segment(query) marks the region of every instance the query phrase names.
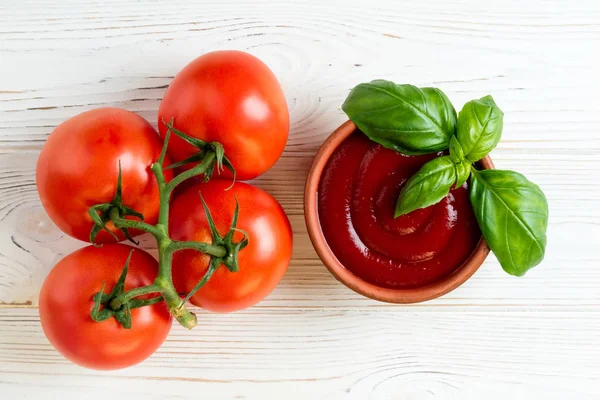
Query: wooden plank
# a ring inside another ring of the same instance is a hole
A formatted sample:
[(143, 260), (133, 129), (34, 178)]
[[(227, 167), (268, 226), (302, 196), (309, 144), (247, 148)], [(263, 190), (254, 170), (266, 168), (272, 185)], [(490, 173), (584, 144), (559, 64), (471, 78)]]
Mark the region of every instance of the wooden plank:
[(62, 359), (43, 338), (35, 309), (0, 309), (0, 384), (7, 393), (36, 396), (42, 389), (46, 396), (74, 398), (79, 394), (123, 396), (127, 393), (136, 398), (182, 398), (189, 394), (209, 393), (211, 398), (268, 398), (387, 399), (392, 392), (405, 398), (490, 398), (496, 395), (511, 395), (517, 398), (537, 398), (542, 394), (551, 399), (578, 398), (597, 398), (600, 393), (597, 381), (600, 364), (600, 348), (590, 339), (600, 331), (599, 313), (527, 311), (523, 312), (505, 311), (440, 311), (425, 313), (406, 308), (373, 311), (359, 308), (345, 311), (311, 310), (270, 310), (254, 309), (227, 315), (201, 312), (197, 329), (189, 332), (176, 325), (169, 338), (157, 353), (140, 365), (121, 371), (101, 373), (82, 369)]

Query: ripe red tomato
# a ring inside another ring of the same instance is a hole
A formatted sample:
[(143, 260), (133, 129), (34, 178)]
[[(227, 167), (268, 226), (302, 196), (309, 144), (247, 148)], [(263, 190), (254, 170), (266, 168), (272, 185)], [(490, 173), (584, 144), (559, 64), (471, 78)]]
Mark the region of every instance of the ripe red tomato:
[[(209, 142), (217, 141), (224, 145), (225, 153), (235, 168), (239, 180), (253, 179), (272, 167), (282, 154), (288, 137), (289, 127), (289, 114), (283, 92), (275, 76), (267, 66), (257, 58), (247, 53), (239, 51), (216, 51), (201, 56), (194, 60), (175, 76), (160, 104), (159, 113), (159, 130), (162, 137), (167, 132), (162, 120), (169, 122), (173, 117), (175, 127), (189, 135)], [(174, 162), (183, 160), (195, 153), (194, 147), (172, 134), (168, 150)]]
[[(91, 320), (90, 313), (94, 305), (93, 298), (105, 282), (104, 294), (110, 293), (121, 273), (132, 247), (121, 244), (107, 244), (100, 248), (89, 246), (81, 249), (65, 257), (53, 268), (42, 286), (39, 302), (40, 319), (45, 334), (53, 346), (68, 360), (85, 367), (103, 370), (124, 368), (140, 362), (150, 356), (162, 344), (169, 332), (171, 325), (171, 317), (164, 302), (131, 310), (132, 324), (131, 329), (124, 329), (113, 316), (101, 322)], [(151, 255), (139, 249), (135, 249), (132, 255), (125, 283), (125, 290), (153, 283), (158, 270), (157, 262)]]
[[(239, 252), (239, 271), (231, 272), (223, 265), (219, 267), (207, 284), (198, 291), (191, 299), (192, 303), (208, 310), (220, 312), (230, 312), (246, 308), (257, 303), (266, 297), (279, 283), (290, 263), (292, 251), (292, 230), (288, 219), (279, 203), (267, 192), (245, 183), (237, 182), (229, 191), (230, 181), (214, 180), (207, 183), (190, 187), (173, 200), (169, 225), (172, 238), (178, 240), (191, 240), (211, 242), (211, 236), (199, 194), (201, 193), (207, 204), (215, 221), (216, 226), (221, 235), (225, 235), (228, 231), (234, 213), (236, 196), (240, 204), (238, 227), (249, 235), (249, 245)], [(173, 263), (173, 277), (176, 289), (181, 292), (190, 292), (208, 269), (209, 256), (190, 250), (184, 250), (174, 254)], [(235, 233), (234, 243), (243, 238), (242, 233)]]
[[(157, 183), (150, 169), (151, 164), (156, 161), (163, 146), (157, 133), (151, 125), (141, 117), (131, 112), (115, 108), (101, 108), (82, 113), (67, 120), (58, 126), (49, 136), (42, 150), (37, 164), (36, 179), (39, 194), (43, 205), (53, 222), (64, 232), (80, 240), (89, 241), (89, 236), (93, 223), (88, 213), (89, 207), (97, 204), (110, 202), (115, 194), (120, 159), (122, 174), (123, 203), (144, 215), (147, 222), (154, 224), (157, 220), (159, 207), (159, 196)], [(97, 237), (97, 243), (115, 242), (114, 238), (103, 230)], [(121, 232), (110, 223), (106, 225), (122, 239), (124, 238)], [(166, 179), (172, 178), (172, 170), (165, 170)]]

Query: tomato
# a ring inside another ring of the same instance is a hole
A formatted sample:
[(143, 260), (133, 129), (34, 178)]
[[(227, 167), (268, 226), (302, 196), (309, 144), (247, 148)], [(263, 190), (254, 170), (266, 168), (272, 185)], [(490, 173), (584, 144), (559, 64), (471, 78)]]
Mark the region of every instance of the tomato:
[[(285, 98), (277, 79), (268, 67), (256, 57), (242, 51), (216, 51), (204, 55), (194, 60), (176, 75), (161, 102), (158, 117), (160, 133), (162, 137), (167, 130), (162, 121), (169, 122), (173, 117), (175, 127), (189, 135), (209, 142), (216, 141), (223, 144), (226, 155), (235, 167), (238, 180), (254, 179), (272, 167), (282, 154), (288, 137), (289, 127), (289, 114)], [(193, 146), (172, 134), (170, 141), (168, 151), (174, 161), (180, 161), (187, 158), (196, 152)]]
[[(156, 161), (163, 146), (157, 133), (151, 125), (141, 117), (131, 112), (115, 108), (101, 108), (82, 113), (71, 118), (59, 125), (49, 136), (42, 150), (37, 164), (36, 179), (38, 190), (43, 206), (54, 223), (64, 232), (80, 240), (89, 241), (89, 236), (93, 223), (88, 213), (89, 207), (97, 204), (110, 202), (115, 194), (120, 161), (122, 172), (123, 204), (143, 214), (147, 222), (154, 224), (158, 218), (159, 202), (158, 186), (150, 168), (151, 164)], [(97, 237), (97, 243), (115, 242), (114, 238), (103, 230)], [(121, 232), (110, 223), (106, 225), (122, 239), (124, 238)], [(167, 180), (173, 176), (171, 170), (165, 170)]]
[[(199, 191), (208, 205), (219, 233), (224, 236), (228, 231), (235, 208), (236, 196), (240, 205), (238, 228), (247, 232), (250, 244), (239, 252), (239, 271), (231, 272), (222, 264), (207, 283), (190, 299), (193, 304), (212, 311), (229, 312), (246, 308), (257, 303), (263, 299), (277, 286), (287, 269), (291, 259), (292, 249), (292, 230), (288, 219), (279, 203), (267, 192), (245, 183), (237, 182), (231, 189), (227, 190), (231, 183), (223, 180), (213, 180), (207, 183), (190, 187), (173, 200), (169, 225), (172, 238), (178, 240), (191, 240), (211, 242), (211, 236), (199, 195)], [(175, 286), (179, 292), (189, 292), (204, 275), (208, 267), (209, 256), (190, 250), (184, 250), (174, 254), (173, 263), (173, 277)], [(234, 242), (240, 241), (244, 236), (237, 232), (234, 236)]]
[[(40, 317), (43, 330), (50, 343), (68, 360), (85, 367), (104, 370), (124, 368), (140, 362), (150, 356), (162, 344), (169, 332), (171, 325), (171, 317), (164, 302), (131, 310), (132, 324), (131, 329), (124, 329), (113, 316), (101, 322), (94, 322), (89, 315), (94, 305), (93, 297), (95, 293), (99, 292), (105, 282), (104, 294), (110, 293), (121, 273), (132, 247), (121, 244), (107, 244), (100, 248), (89, 246), (81, 249), (65, 257), (51, 270), (42, 287), (39, 302)], [(139, 249), (134, 249), (125, 283), (125, 290), (154, 283), (158, 269), (157, 262), (151, 255)]]

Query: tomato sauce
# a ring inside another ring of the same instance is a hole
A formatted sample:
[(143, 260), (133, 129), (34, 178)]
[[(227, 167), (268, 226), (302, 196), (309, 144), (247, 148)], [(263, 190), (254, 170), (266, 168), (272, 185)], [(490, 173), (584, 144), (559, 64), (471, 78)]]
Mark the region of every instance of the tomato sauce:
[(381, 287), (392, 288), (412, 288), (428, 285), (451, 274), (468, 258), (475, 248), (481, 236), (469, 199), (468, 183), (452, 191), (438, 204), (412, 212), (395, 219), (394, 212), (397, 199), (404, 182), (424, 164), (443, 153), (415, 156), (407, 156), (386, 148), (370, 140), (363, 133), (355, 132), (338, 147), (330, 158), (322, 174), (318, 194), (318, 208), (320, 223), (324, 236), (330, 248), (342, 265), (363, 280)]

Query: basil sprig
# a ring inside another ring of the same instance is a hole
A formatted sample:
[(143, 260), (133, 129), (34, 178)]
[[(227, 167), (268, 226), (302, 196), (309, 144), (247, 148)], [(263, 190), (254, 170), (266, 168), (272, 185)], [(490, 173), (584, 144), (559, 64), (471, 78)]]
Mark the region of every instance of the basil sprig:
[(500, 141), (503, 125), (503, 114), (490, 95), (466, 103), (456, 119), (456, 114), (449, 100), (439, 89), (429, 88), (420, 89), (410, 85), (399, 85), (387, 81), (378, 80), (359, 85), (353, 89), (342, 107), (354, 123), (372, 140), (394, 150), (410, 155), (430, 153), (449, 149), (449, 155), (435, 158), (427, 163), (406, 182), (399, 196), (395, 212), (396, 217), (436, 204), (446, 196), (452, 188), (460, 187), (470, 178), (470, 198), (477, 220), (487, 244), (497, 257), (503, 269), (511, 275), (520, 276), (542, 261), (545, 253), (548, 215), (548, 205), (546, 197), (539, 187), (517, 172), (500, 170), (490, 170), (478, 171), (473, 164), (485, 157)]

